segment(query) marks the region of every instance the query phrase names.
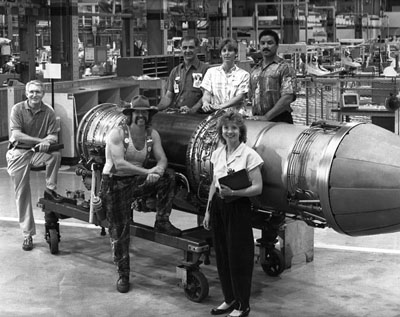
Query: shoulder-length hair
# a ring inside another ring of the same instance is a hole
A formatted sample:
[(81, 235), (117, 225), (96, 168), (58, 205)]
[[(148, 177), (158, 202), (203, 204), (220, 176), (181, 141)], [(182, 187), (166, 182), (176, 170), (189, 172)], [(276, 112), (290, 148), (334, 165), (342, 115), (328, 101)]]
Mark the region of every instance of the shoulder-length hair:
[(239, 141), (245, 143), (247, 140), (247, 128), (244, 122), (243, 116), (240, 114), (236, 112), (227, 112), (219, 118), (217, 126), (217, 130), (218, 136), (222, 143), (226, 145), (226, 141), (222, 136), (222, 127), (228, 124), (229, 123), (233, 123), (237, 125), (239, 129)]
[[(132, 117), (132, 113), (129, 113), (131, 114), (125, 115), (125, 120), (124, 120), (127, 125), (130, 126), (133, 122)], [(150, 114), (149, 112), (147, 124), (146, 125), (146, 129), (151, 128), (152, 124), (152, 120), (153, 114)]]

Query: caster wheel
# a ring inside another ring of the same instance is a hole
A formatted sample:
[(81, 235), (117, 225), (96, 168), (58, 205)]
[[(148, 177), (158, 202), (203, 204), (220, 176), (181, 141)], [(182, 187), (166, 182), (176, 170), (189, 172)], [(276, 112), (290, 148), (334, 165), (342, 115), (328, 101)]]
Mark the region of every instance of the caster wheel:
[(194, 302), (201, 302), (204, 298), (208, 296), (209, 290), (209, 285), (207, 280), (203, 273), (199, 271), (188, 271), (187, 274), (187, 284), (184, 289), (185, 294), (188, 299)]
[(266, 252), (266, 256), (265, 260), (261, 263), (262, 268), (267, 275), (275, 277), (281, 274), (284, 270), (284, 259), (282, 253), (278, 250), (274, 248), (275, 249), (267, 250)]
[(50, 249), (51, 254), (56, 254), (59, 252), (58, 243), (59, 245), (59, 240), (58, 233), (56, 229), (50, 229), (49, 232), (49, 236), (48, 241)]

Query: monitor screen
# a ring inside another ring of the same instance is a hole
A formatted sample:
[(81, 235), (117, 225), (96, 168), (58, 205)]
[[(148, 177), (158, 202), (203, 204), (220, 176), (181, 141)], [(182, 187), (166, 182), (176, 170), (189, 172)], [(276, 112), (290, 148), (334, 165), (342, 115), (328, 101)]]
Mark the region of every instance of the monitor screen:
[(358, 105), (358, 99), (356, 95), (345, 95), (344, 98), (344, 104), (347, 105)]
[(342, 106), (345, 107), (353, 107), (357, 108), (359, 105), (359, 95), (356, 93), (344, 93), (342, 96)]

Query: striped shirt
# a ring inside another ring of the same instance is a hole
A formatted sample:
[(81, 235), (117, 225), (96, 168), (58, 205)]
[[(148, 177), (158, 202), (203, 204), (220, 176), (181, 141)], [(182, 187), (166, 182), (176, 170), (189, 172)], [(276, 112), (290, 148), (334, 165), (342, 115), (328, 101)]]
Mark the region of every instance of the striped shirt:
[(227, 74), (223, 69), (221, 65), (210, 68), (205, 75), (201, 85), (202, 88), (210, 92), (212, 96), (211, 104), (215, 109), (219, 109), (220, 105), (228, 101), (234, 97), (240, 94), (247, 94), (249, 88), (249, 84), (250, 74), (246, 71), (242, 69), (235, 65), (231, 69)]

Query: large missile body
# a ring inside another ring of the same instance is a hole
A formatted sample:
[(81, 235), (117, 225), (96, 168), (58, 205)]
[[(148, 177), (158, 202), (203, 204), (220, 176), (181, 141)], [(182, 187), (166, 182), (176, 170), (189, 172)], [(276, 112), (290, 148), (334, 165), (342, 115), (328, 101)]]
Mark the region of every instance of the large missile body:
[[(253, 147), (265, 161), (262, 172), (264, 186), (262, 194), (252, 201), (258, 209), (273, 210), (295, 215), (312, 225), (324, 224), (341, 233), (354, 236), (400, 231), (400, 137), (373, 124), (318, 122), (309, 127), (252, 120), (246, 122), (248, 133), (247, 144)], [(218, 145), (216, 126), (219, 114), (205, 116), (171, 113), (158, 113), (153, 118), (153, 127), (160, 133), (165, 151), (171, 166), (186, 175), (192, 191), (206, 196), (207, 186), (210, 182), (212, 169), (210, 162), (211, 154)], [(104, 147), (105, 134), (113, 127), (125, 119), (116, 105), (104, 104), (96, 107), (87, 113), (78, 126), (77, 142), (79, 152), (88, 159), (92, 148)]]

